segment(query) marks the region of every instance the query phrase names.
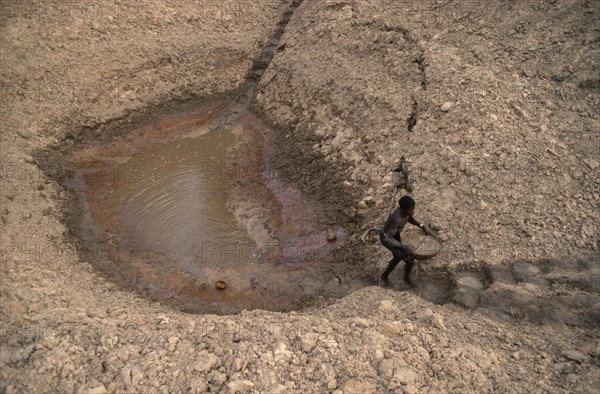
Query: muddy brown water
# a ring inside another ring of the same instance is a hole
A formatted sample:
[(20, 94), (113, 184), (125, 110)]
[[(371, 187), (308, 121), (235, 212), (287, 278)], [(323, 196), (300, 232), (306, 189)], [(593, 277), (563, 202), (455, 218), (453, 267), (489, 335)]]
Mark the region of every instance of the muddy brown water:
[[(99, 259), (109, 259), (126, 285), (151, 298), (168, 303), (190, 312), (211, 313), (235, 313), (245, 309), (263, 309), (285, 311), (300, 308), (306, 298), (325, 292), (341, 295), (356, 287), (357, 283), (340, 285), (327, 270), (328, 263), (335, 261), (335, 251), (344, 245), (347, 235), (343, 229), (323, 223), (320, 206), (292, 185), (284, 182), (272, 168), (269, 143), (271, 131), (253, 114), (230, 103), (220, 103), (214, 106), (174, 115), (132, 130), (130, 134), (104, 142), (90, 143), (69, 154), (65, 162), (76, 171), (71, 186), (77, 191), (83, 211), (79, 224), (102, 246)], [(327, 241), (327, 230), (335, 231), (336, 241)], [(226, 283), (224, 289), (216, 288), (219, 281)]]

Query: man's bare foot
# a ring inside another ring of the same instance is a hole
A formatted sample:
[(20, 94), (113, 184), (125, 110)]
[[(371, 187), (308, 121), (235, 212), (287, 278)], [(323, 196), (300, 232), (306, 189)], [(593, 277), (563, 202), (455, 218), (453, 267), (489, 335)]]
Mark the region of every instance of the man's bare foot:
[(386, 277), (382, 275), (380, 278), (383, 283), (383, 287), (392, 287), (394, 286), (393, 282), (392, 282)]
[(408, 277), (404, 277), (404, 281), (408, 286), (412, 288), (416, 287), (415, 283)]

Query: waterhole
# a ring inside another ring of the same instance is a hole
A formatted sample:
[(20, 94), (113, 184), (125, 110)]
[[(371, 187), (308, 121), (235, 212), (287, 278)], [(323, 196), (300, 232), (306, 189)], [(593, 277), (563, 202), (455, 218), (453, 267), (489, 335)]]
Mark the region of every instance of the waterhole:
[(270, 157), (272, 131), (250, 112), (232, 103), (221, 103), (167, 116), (159, 120), (134, 127), (124, 135), (81, 144), (63, 158), (63, 163), (73, 170), (68, 187), (77, 194), (79, 208), (75, 227), (87, 246), (87, 257), (115, 272), (111, 274), (124, 284), (153, 299), (174, 305), (186, 311), (202, 313), (235, 313), (245, 309), (262, 309), (284, 311), (300, 308), (306, 299), (326, 292), (342, 294), (351, 290), (352, 285), (339, 283), (327, 270), (328, 264), (335, 260), (336, 251), (344, 245), (348, 236), (343, 228), (326, 223), (322, 218), (322, 207), (292, 184), (285, 182), (273, 167)]

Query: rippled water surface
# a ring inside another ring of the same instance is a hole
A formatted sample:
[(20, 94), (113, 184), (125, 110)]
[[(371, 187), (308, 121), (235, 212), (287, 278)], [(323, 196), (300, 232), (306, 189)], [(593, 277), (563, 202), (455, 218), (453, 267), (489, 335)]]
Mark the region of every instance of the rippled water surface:
[(215, 254), (209, 253), (213, 245), (224, 244), (233, 240), (251, 246), (255, 243), (240, 227), (235, 218), (226, 207), (228, 182), (226, 168), (227, 148), (235, 141), (235, 136), (226, 131), (213, 131), (199, 137), (171, 142), (153, 149), (136, 154), (128, 162), (136, 171), (137, 182), (120, 182), (107, 194), (105, 203), (117, 212), (124, 231), (142, 248), (162, 253), (174, 259), (197, 261), (203, 264), (211, 264)]

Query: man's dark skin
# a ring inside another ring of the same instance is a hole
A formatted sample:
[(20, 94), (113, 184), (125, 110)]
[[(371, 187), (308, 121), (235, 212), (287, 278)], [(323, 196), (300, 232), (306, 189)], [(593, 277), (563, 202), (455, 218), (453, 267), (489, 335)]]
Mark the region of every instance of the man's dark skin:
[(385, 247), (392, 252), (393, 256), (381, 278), (385, 286), (390, 286), (389, 275), (401, 260), (405, 262), (404, 281), (411, 286), (415, 286), (409, 276), (414, 264), (415, 252), (411, 246), (401, 242), (400, 235), (404, 228), (406, 223), (410, 223), (423, 229), (427, 234), (431, 235), (431, 231), (425, 226), (417, 221), (413, 216), (416, 204), (412, 198), (408, 196), (404, 196), (399, 201), (399, 206), (395, 211), (391, 213), (381, 231), (380, 240)]

